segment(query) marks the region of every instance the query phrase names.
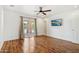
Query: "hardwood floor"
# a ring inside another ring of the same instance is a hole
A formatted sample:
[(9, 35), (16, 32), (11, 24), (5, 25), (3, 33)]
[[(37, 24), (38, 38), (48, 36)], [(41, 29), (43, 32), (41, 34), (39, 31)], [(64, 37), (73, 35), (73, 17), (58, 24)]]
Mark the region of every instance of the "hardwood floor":
[[(36, 36), (38, 37), (34, 37), (35, 42), (34, 51), (31, 52), (38, 53), (79, 53), (79, 44), (77, 44), (67, 41), (54, 38), (46, 36)], [(22, 38), (21, 40), (19, 39), (17, 40), (5, 41), (2, 48), (1, 47), (1, 52), (4, 52), (2, 53), (6, 52), (9, 53), (7, 52), (14, 53), (19, 53), (17, 52), (22, 53), (23, 51), (23, 44), (24, 40)]]
[(79, 44), (77, 44), (67, 41), (54, 38), (53, 38), (46, 36), (39, 36), (41, 37), (36, 37), (35, 42), (36, 40), (35, 52), (48, 52), (52, 53), (50, 52), (59, 53), (69, 53), (67, 52), (72, 53), (70, 52), (74, 53), (78, 53), (79, 51)]
[(23, 39), (20, 40), (18, 39), (15, 40), (5, 41), (2, 47), (0, 52), (5, 53), (22, 53), (23, 51), (23, 46), (22, 48), (23, 44)]

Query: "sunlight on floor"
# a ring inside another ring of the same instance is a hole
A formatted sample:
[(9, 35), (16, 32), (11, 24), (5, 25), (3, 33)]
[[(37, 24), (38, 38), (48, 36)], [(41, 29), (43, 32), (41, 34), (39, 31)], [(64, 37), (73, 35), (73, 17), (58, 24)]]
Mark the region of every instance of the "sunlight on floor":
[(4, 41), (1, 41), (0, 44), (0, 51), (3, 45)]
[(23, 49), (24, 53), (33, 52), (34, 52), (35, 42), (34, 37), (29, 37), (31, 38), (24, 38), (24, 44)]

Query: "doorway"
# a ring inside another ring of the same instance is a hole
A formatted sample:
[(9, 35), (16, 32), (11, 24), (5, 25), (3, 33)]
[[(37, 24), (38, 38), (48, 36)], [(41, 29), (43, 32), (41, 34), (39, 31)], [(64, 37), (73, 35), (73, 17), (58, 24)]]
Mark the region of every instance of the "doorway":
[(24, 19), (23, 22), (23, 29), (24, 37), (29, 37), (36, 36), (36, 27), (35, 20), (33, 19), (27, 19), (29, 20)]
[(35, 18), (30, 18), (21, 16), (21, 20), (20, 31), (20, 36), (18, 37), (23, 38), (31, 37), (36, 36), (37, 36), (37, 22)]

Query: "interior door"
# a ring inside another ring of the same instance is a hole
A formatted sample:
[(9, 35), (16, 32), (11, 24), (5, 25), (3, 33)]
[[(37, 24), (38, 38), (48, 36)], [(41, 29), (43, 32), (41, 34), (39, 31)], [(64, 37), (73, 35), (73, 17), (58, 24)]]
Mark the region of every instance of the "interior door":
[(78, 29), (77, 31), (78, 27), (77, 23), (78, 24), (77, 22), (79, 21), (75, 18), (78, 18), (74, 15), (71, 15), (70, 13), (69, 17), (66, 18), (70, 20), (64, 20), (65, 24), (65, 29), (63, 30), (67, 31), (65, 33), (66, 39), (68, 39), (70, 41), (77, 42), (78, 38), (79, 40), (78, 35)]
[(72, 27), (73, 39), (75, 42), (79, 43), (79, 16), (75, 15), (72, 17), (72, 22), (71, 20), (72, 24)]

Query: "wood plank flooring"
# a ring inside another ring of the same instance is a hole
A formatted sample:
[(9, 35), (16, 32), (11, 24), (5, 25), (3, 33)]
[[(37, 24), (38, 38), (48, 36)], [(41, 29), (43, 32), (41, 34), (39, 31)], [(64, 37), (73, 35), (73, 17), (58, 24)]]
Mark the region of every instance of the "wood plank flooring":
[(79, 44), (77, 44), (67, 41), (63, 40), (50, 37), (46, 36), (41, 36), (39, 37), (38, 37), (34, 40), (36, 41), (35, 52), (43, 53), (44, 52), (48, 52), (46, 53), (50, 52), (51, 54), (51, 52), (58, 53), (78, 53), (79, 51)]
[(22, 53), (23, 51), (23, 39), (19, 40), (21, 39), (17, 39), (15, 40), (5, 41), (2, 47), (0, 52), (5, 53)]
[[(77, 44), (67, 41), (63, 40), (50, 37), (46, 36), (36, 36), (38, 37), (34, 37), (35, 42), (34, 51), (32, 52), (37, 53), (79, 53), (79, 44)], [(19, 40), (21, 39), (16, 39), (18, 40), (5, 41), (2, 48), (1, 47), (1, 52), (4, 53), (22, 53), (23, 51), (23, 44), (24, 40), (23, 39)]]

